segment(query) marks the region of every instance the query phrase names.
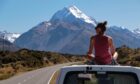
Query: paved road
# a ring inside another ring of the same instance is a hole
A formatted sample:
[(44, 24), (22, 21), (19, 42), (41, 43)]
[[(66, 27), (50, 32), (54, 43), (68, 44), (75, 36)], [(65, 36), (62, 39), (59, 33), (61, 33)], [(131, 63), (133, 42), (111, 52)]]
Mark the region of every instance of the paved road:
[(11, 78), (6, 80), (0, 81), (0, 84), (48, 84), (48, 82), (50, 79), (53, 73), (57, 70), (66, 65), (67, 65), (71, 64), (69, 63), (65, 64), (61, 64), (49, 67), (43, 68), (36, 70), (25, 73), (17, 76), (15, 76)]

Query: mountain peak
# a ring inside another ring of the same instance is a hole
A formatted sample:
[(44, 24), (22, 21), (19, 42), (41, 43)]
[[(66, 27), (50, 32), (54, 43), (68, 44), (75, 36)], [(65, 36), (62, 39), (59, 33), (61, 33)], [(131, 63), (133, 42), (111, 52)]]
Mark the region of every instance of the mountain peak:
[(85, 22), (88, 23), (95, 25), (96, 25), (96, 21), (95, 21), (90, 17), (89, 17), (79, 9), (75, 6), (73, 4), (72, 6), (66, 7), (65, 7), (61, 10), (59, 10), (59, 11), (55, 13), (51, 20), (51, 21), (58, 20), (60, 21), (65, 20), (71, 20), (71, 21), (75, 19), (80, 19), (80, 20)]
[(70, 12), (77, 17), (81, 16), (83, 13), (83, 12), (79, 10), (76, 6), (70, 6), (67, 8), (69, 11)]

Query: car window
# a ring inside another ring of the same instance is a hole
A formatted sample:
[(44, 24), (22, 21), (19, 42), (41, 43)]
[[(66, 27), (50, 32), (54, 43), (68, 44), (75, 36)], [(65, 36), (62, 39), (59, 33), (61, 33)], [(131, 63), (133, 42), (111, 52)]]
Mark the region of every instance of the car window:
[(64, 83), (65, 84), (138, 84), (138, 79), (136, 75), (132, 73), (117, 73), (113, 72), (113, 73), (104, 72), (96, 73), (97, 72), (93, 73), (86, 73), (72, 72), (73, 73), (68, 73), (65, 78)]

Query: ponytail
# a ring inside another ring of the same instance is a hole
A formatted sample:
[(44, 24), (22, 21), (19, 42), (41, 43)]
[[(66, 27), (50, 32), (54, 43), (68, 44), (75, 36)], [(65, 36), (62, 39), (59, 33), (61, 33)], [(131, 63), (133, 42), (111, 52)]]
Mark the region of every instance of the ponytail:
[(105, 21), (101, 23), (98, 23), (96, 27), (95, 28), (95, 29), (100, 28), (101, 28), (101, 33), (104, 33), (106, 30), (107, 21)]

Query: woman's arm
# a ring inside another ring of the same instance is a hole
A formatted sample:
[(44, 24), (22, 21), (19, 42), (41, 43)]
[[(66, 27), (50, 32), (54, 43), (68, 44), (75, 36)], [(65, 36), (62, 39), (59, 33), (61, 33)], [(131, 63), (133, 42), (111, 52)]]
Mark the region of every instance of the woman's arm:
[(110, 36), (109, 40), (109, 44), (112, 56), (113, 54), (114, 56), (115, 51), (115, 47), (112, 39)]
[(114, 46), (112, 38), (111, 39), (110, 37), (109, 42), (111, 53), (113, 57), (113, 59), (117, 60), (118, 56), (118, 54), (115, 50), (115, 46)]
[(93, 35), (90, 39), (90, 43), (88, 53), (87, 52), (88, 59), (92, 59), (91, 54), (93, 53), (94, 43), (94, 38)]

